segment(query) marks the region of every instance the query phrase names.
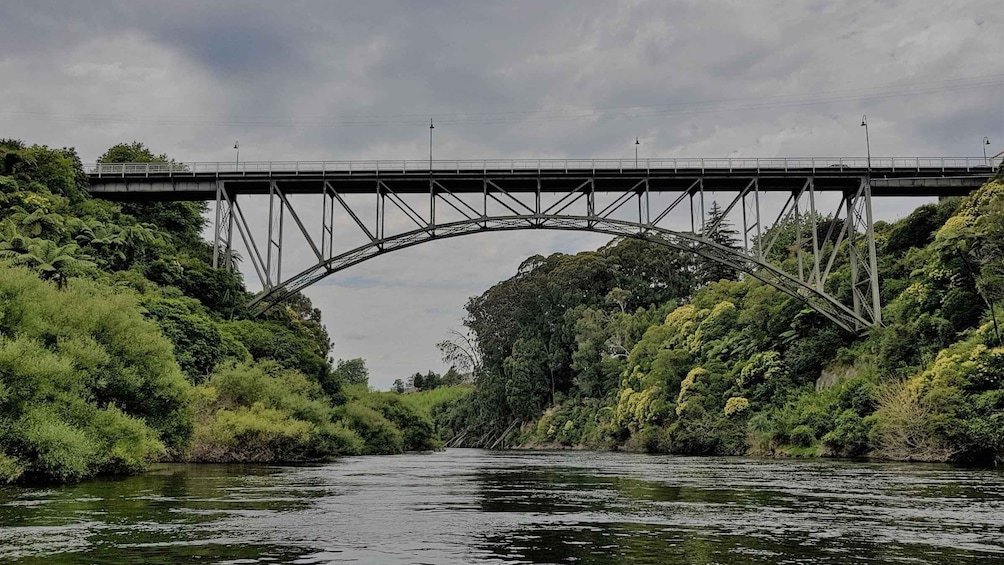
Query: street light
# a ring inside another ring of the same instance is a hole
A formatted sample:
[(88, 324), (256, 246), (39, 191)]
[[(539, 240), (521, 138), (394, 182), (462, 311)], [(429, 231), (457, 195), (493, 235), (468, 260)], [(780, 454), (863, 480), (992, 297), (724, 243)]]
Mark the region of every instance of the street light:
[(637, 170), (638, 166), (638, 150), (640, 143), (639, 139), (636, 136), (635, 149), (635, 167)]
[(239, 141), (235, 141), (234, 148), (236, 151), (235, 170), (240, 168), (239, 167)]
[(862, 119), (861, 126), (865, 128), (866, 138), (867, 162), (867, 167), (870, 175), (871, 167), (870, 142), (868, 129), (867, 116), (863, 114)]
[(433, 132), (434, 128), (433, 121), (430, 117), (429, 136), (429, 169), (430, 175), (432, 174), (433, 160)]
[(988, 162), (986, 150), (987, 146), (990, 145), (990, 141), (987, 136), (984, 136), (982, 146), (985, 164), (988, 164)]

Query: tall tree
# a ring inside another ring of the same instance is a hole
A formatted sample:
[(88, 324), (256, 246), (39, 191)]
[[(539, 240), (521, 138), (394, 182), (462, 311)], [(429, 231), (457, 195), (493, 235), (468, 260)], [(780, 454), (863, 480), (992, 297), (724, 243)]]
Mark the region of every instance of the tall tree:
[[(133, 216), (142, 223), (155, 224), (170, 233), (179, 251), (186, 251), (194, 255), (199, 254), (207, 245), (201, 238), (201, 233), (205, 223), (204, 215), (208, 209), (206, 202), (166, 202), (126, 201), (121, 203), (122, 211)], [(129, 143), (120, 143), (110, 148), (98, 159), (98, 163), (143, 163), (147, 162), (164, 163), (171, 162), (165, 154), (156, 155), (141, 142), (135, 141)]]
[[(738, 240), (738, 234), (726, 217), (724, 212), (715, 200), (713, 201), (701, 229), (701, 235), (719, 246), (730, 249), (739, 250)], [(719, 262), (702, 257), (697, 263), (697, 277), (701, 284), (707, 284), (725, 279), (734, 281), (739, 277), (736, 269)], [(723, 252), (713, 249), (710, 253), (716, 256), (724, 256)]]
[(345, 360), (338, 359), (335, 372), (344, 382), (351, 385), (360, 384), (368, 384), (368, 370), (365, 365), (365, 361), (361, 358)]

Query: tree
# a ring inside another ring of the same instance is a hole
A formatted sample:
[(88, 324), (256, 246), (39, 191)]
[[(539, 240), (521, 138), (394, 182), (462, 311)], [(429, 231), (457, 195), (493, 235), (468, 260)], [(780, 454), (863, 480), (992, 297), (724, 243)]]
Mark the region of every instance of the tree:
[[(713, 201), (707, 217), (702, 226), (701, 236), (722, 247), (739, 251), (738, 240), (738, 233), (727, 219), (724, 212), (715, 200)], [(723, 279), (735, 280), (739, 277), (736, 269), (719, 262), (704, 258), (698, 261), (697, 278), (703, 284), (709, 284)], [(716, 249), (708, 251), (717, 256), (726, 256), (723, 252)]]
[(368, 369), (366, 368), (364, 359), (360, 358), (356, 358), (347, 360), (338, 359), (335, 372), (346, 383), (352, 385), (368, 385)]
[(170, 162), (166, 154), (155, 155), (144, 143), (138, 141), (134, 141), (130, 143), (120, 143), (111, 147), (101, 156), (97, 160), (98, 163), (135, 163), (154, 162), (165, 163)]
[[(171, 235), (173, 242), (179, 249), (194, 253), (209, 246), (201, 238), (201, 233), (206, 221), (204, 215), (208, 209), (206, 202), (164, 202), (126, 201), (121, 204), (123, 212), (133, 216), (140, 222), (157, 225)], [(156, 155), (141, 142), (134, 141), (130, 143), (120, 143), (110, 148), (98, 159), (97, 163), (173, 163), (166, 154)]]
[(505, 361), (505, 375), (506, 379), (504, 384), (505, 400), (513, 416), (521, 422), (532, 421), (538, 414), (548, 397), (549, 389), (545, 375), (547, 370), (547, 361), (543, 344), (538, 341), (519, 339), (514, 346), (512, 353)]
[(5, 256), (12, 259), (13, 264), (24, 265), (37, 271), (41, 279), (54, 281), (58, 288), (63, 288), (68, 277), (79, 273), (86, 267), (95, 266), (86, 257), (78, 254), (80, 247), (72, 242), (61, 246), (50, 240), (33, 240), (23, 253), (12, 251), (0, 252)]
[(462, 384), (466, 381), (466, 376), (457, 371), (455, 367), (451, 366), (442, 376), (442, 386), (454, 386)]
[(396, 379), (393, 383), (392, 387), (392, 391), (399, 394), (404, 393), (406, 387), (404, 382), (400, 379)]
[(438, 343), (437, 347), (440, 351), (444, 362), (451, 364), (451, 368), (457, 367), (461, 370), (475, 374), (479, 373), (482, 365), (481, 352), (476, 340), (476, 336), (470, 332), (464, 333), (452, 328), (449, 332), (451, 338)]
[(437, 388), (442, 385), (442, 380), (441, 376), (434, 372), (430, 370), (425, 375), (422, 380), (422, 385), (421, 390), (432, 390)]
[(18, 228), (20, 232), (26, 236), (33, 237), (38, 237), (48, 234), (59, 232), (62, 228), (65, 222), (65, 218), (60, 214), (52, 213), (47, 209), (40, 207), (29, 213), (23, 207), (17, 206), (12, 207), (12, 214), (8, 217)]

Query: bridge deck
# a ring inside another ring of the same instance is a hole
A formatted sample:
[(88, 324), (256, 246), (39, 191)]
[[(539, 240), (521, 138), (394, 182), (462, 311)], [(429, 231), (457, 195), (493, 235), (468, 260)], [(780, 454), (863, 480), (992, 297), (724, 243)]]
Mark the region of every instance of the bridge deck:
[(187, 163), (152, 163), (100, 164), (89, 167), (90, 192), (95, 196), (114, 199), (203, 200), (215, 199), (218, 182), (224, 181), (230, 194), (268, 194), (270, 182), (280, 183), (285, 194), (320, 194), (327, 182), (340, 193), (374, 194), (380, 183), (400, 194), (428, 194), (431, 179), (441, 188), (455, 193), (482, 193), (487, 182), (511, 193), (582, 191), (584, 181), (592, 181), (595, 191), (610, 192), (638, 191), (645, 180), (651, 192), (678, 192), (693, 189), (696, 180), (701, 180), (705, 190), (740, 191), (755, 177), (761, 190), (787, 192), (801, 188), (806, 178), (813, 178), (816, 191), (846, 191), (856, 189), (861, 178), (871, 174), (874, 196), (963, 196), (986, 181), (998, 169), (980, 158), (895, 158), (873, 159), (870, 170), (865, 159), (832, 159), (714, 159), (652, 160), (592, 161), (551, 160), (434, 162), (430, 171), (429, 161), (345, 162)]

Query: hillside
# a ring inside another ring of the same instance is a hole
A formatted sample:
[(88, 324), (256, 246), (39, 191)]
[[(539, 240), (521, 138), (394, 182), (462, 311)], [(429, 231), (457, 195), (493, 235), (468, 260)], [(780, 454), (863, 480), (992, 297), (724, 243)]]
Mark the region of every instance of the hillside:
[[(860, 336), (844, 332), (794, 299), (762, 284), (660, 247), (631, 240), (617, 240), (596, 252), (528, 258), (516, 275), (469, 301), (466, 324), (478, 341), (484, 361), (473, 393), (439, 416), (454, 435), (494, 442), (507, 431), (505, 445), (625, 449), (684, 454), (742, 454), (788, 456), (867, 456), (899, 460), (997, 462), (1004, 458), (1004, 356), (998, 319), (1004, 309), (1004, 185), (1000, 180), (986, 184), (969, 197), (922, 206), (901, 221), (876, 224), (885, 326)], [(728, 243), (731, 230), (724, 221), (712, 236)], [(837, 263), (832, 280), (847, 280), (849, 265)], [(794, 261), (793, 245), (774, 259)]]
[[(328, 357), (332, 345), (317, 310), (301, 295), (261, 319), (246, 318), (244, 306), (250, 297), (238, 272), (211, 268), (212, 246), (201, 239), (206, 207), (204, 203), (114, 203), (90, 198), (79, 159), (73, 150), (31, 146), (15, 140), (0, 141), (0, 481), (72, 481), (101, 474), (139, 472), (151, 461), (262, 462), (321, 460), (341, 454), (389, 453), (437, 447), (430, 420), (405, 404), (373, 395), (366, 388), (367, 373), (362, 360), (340, 361), (335, 368)], [(100, 160), (117, 162), (168, 160), (136, 142), (112, 147)]]

